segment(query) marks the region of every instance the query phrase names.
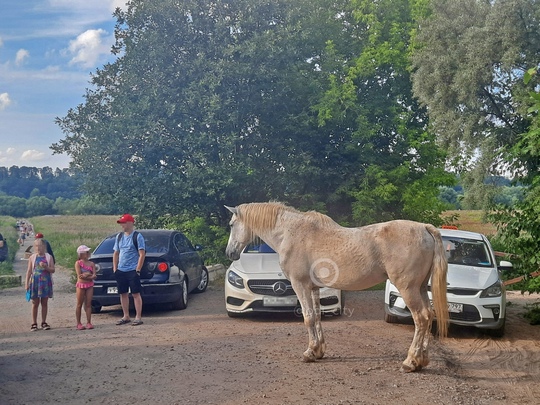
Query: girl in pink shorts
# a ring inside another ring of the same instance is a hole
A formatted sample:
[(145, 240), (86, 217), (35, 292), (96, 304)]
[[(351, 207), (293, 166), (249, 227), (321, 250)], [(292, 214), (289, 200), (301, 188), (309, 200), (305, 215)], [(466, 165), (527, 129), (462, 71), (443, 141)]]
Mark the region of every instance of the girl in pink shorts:
[[(94, 263), (88, 260), (90, 256), (90, 248), (84, 245), (77, 247), (78, 259), (75, 263), (75, 269), (77, 274), (76, 293), (77, 300), (76, 309), (77, 330), (93, 329), (93, 326), (91, 322), (91, 314), (92, 310), (91, 305), (93, 294), (94, 279), (96, 278), (96, 272)], [(83, 305), (84, 303), (87, 322), (85, 327), (81, 322), (81, 314)]]

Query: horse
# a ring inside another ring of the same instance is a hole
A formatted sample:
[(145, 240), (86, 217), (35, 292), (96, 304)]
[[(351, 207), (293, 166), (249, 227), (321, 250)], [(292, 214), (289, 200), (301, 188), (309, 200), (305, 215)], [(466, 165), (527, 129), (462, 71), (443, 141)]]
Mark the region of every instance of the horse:
[[(440, 233), (433, 225), (405, 220), (396, 220), (355, 228), (342, 227), (326, 215), (314, 211), (302, 212), (280, 202), (244, 203), (235, 207), (225, 207), (233, 214), (230, 223), (230, 232), (226, 253), (229, 259), (237, 260), (245, 246), (258, 237), (278, 253), (281, 267), (285, 276), (289, 279), (301, 305), (304, 323), (308, 330), (309, 342), (307, 350), (303, 354), (303, 360), (308, 363), (323, 358), (326, 348), (321, 322), (319, 288), (324, 286), (353, 291), (365, 289), (389, 279), (397, 287), (412, 315), (415, 326), (414, 336), (406, 358), (401, 367), (402, 372), (418, 371), (429, 364), (428, 349), (433, 316), (437, 318), (437, 333), (442, 339), (447, 335), (449, 318), (446, 291), (447, 261)], [(428, 295), (428, 282), (431, 277), (433, 310)]]

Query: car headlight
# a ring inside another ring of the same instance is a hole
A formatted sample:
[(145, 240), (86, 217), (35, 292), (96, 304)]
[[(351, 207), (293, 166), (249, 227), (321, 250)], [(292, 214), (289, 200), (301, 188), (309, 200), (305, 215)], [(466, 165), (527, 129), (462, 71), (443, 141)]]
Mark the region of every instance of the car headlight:
[(238, 288), (243, 289), (244, 287), (244, 282), (243, 278), (238, 275), (233, 271), (229, 271), (227, 277), (228, 282), (232, 285)]
[(500, 281), (498, 281), (486, 289), (481, 292), (480, 296), (481, 298), (485, 298), (498, 297), (502, 295), (502, 286)]

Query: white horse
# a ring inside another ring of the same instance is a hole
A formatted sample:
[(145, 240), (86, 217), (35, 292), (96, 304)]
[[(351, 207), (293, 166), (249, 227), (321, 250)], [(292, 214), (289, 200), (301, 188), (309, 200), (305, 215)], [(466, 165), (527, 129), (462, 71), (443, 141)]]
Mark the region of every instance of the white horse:
[(407, 372), (416, 371), (429, 364), (428, 349), (433, 313), (427, 293), (427, 285), (430, 278), (434, 312), (437, 319), (438, 332), (441, 337), (447, 336), (448, 316), (446, 289), (447, 262), (440, 234), (434, 226), (411, 221), (399, 220), (356, 228), (344, 228), (327, 216), (316, 212), (300, 212), (279, 202), (242, 204), (234, 208), (225, 207), (233, 213), (230, 223), (231, 230), (226, 252), (230, 260), (237, 260), (245, 246), (258, 236), (279, 254), (281, 268), (290, 281), (302, 307), (304, 322), (308, 330), (309, 344), (303, 355), (304, 361), (309, 362), (324, 357), (325, 343), (321, 323), (319, 288), (325, 286), (346, 290), (361, 290), (380, 283), (388, 278), (399, 290), (412, 315), (415, 325), (414, 337), (401, 370)]

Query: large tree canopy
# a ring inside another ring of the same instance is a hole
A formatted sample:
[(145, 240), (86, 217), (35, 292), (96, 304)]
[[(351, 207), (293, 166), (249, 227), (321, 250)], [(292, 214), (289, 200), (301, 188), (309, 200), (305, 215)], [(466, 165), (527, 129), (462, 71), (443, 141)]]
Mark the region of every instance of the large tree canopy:
[[(413, 84), (415, 94), (424, 106), (428, 107), (430, 121), (440, 142), (448, 149), (457, 168), (467, 168), (473, 157), (482, 156), (483, 169), (507, 170), (509, 165), (500, 165), (502, 159), (507, 158), (508, 145), (513, 145), (530, 124), (522, 109), (525, 93), (522, 78), (525, 71), (540, 61), (540, 2), (536, 0), (432, 0), (432, 15), (421, 24), (417, 40), (417, 49), (413, 56)], [(527, 162), (509, 162), (521, 166)]]
[(74, 166), (87, 175), (86, 190), (92, 195), (153, 217), (184, 212), (228, 216), (221, 206), (277, 198), (303, 208), (317, 208), (344, 219), (350, 217), (352, 203), (357, 224), (398, 217), (435, 221), (437, 186), (448, 181), (442, 170), (443, 158), (427, 128), (427, 116), (413, 99), (407, 57), (418, 5), (426, 2), (389, 0), (374, 3), (370, 1), (290, 0), (152, 1), (132, 0), (127, 11), (117, 10), (117, 60), (97, 71), (92, 80), (94, 88), (87, 91), (86, 101), (57, 122), (67, 136), (53, 147), (54, 151), (71, 155)]

